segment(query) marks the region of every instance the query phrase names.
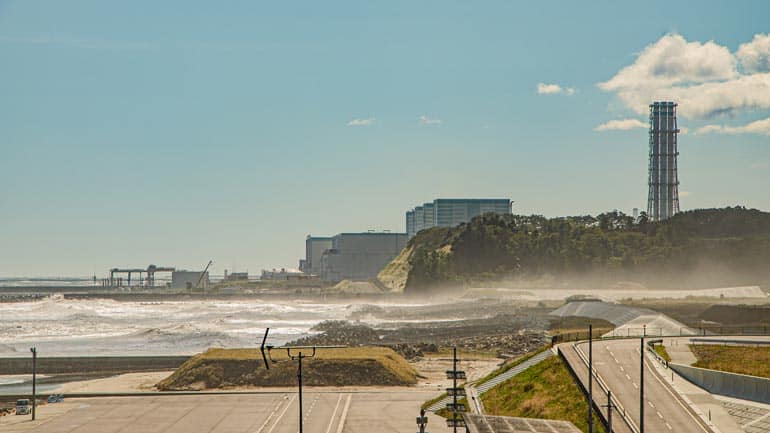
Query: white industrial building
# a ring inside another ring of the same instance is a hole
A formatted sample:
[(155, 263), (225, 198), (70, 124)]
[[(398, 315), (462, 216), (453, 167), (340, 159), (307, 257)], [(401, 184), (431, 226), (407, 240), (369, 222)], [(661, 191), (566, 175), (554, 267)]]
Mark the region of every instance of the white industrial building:
[(188, 290), (196, 288), (206, 290), (210, 287), (209, 272), (178, 270), (174, 270), (172, 273), (171, 289), (188, 289)]

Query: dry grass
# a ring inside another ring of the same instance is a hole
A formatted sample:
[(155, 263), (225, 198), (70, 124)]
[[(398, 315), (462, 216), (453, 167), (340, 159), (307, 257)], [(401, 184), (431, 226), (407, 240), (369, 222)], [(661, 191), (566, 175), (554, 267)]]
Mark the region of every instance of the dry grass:
[[(583, 431), (587, 431), (586, 413), (588, 408), (586, 399), (581, 392), (567, 368), (559, 357), (551, 357), (528, 369), (509, 380), (500, 384), (483, 395), (483, 404), (488, 414), (496, 415), (566, 420), (571, 422)], [(597, 421), (595, 425), (595, 432), (603, 432), (602, 425)]]
[(654, 346), (654, 348), (655, 352), (667, 362), (671, 361), (671, 359), (665, 348), (662, 344), (658, 344)]
[(697, 360), (693, 366), (698, 367), (729, 372), (749, 375), (770, 378), (770, 347), (729, 346), (711, 345), (689, 345)]
[[(296, 380), (296, 362), (289, 362), (286, 350), (273, 349), (271, 358), (275, 361), (269, 370), (265, 370), (260, 351), (256, 349), (211, 349), (188, 360), (170, 376), (159, 383), (157, 388), (171, 390), (221, 388), (237, 386), (291, 386)], [(405, 359), (389, 348), (381, 347), (357, 347), (353, 348), (319, 349), (314, 357), (303, 359), (303, 376), (308, 385), (326, 386), (371, 385), (409, 385), (417, 382), (417, 372)], [(302, 354), (310, 355), (313, 350), (303, 349)], [(292, 348), (292, 356), (300, 351)]]

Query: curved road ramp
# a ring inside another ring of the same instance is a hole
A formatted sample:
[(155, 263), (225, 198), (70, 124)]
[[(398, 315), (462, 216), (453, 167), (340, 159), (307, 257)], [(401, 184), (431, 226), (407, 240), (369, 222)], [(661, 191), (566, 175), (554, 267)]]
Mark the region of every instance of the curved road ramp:
[(483, 415), (464, 413), (463, 418), (470, 433), (539, 433), (543, 432), (554, 433), (580, 433), (580, 430), (573, 424), (567, 421), (541, 419)]
[(606, 320), (617, 327), (603, 337), (658, 336), (667, 336), (678, 335), (682, 336), (697, 335), (697, 331), (663, 314), (649, 309), (629, 307), (622, 305), (599, 301), (576, 301), (567, 303), (549, 314), (558, 317), (581, 317)]

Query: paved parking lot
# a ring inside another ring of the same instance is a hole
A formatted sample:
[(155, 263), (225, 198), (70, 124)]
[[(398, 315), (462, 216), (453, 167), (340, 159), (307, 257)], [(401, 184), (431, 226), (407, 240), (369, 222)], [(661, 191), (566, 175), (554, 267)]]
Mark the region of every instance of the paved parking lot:
[[(298, 429), (298, 401), (296, 393), (271, 393), (264, 394), (159, 396), (68, 399), (62, 403), (44, 405), (39, 408), (37, 420), (33, 422), (30, 416), (6, 416), (0, 418), (0, 432), (83, 433), (296, 433)], [(422, 402), (433, 397), (436, 393), (417, 391), (396, 391), (392, 392), (321, 392), (305, 393), (303, 401), (304, 431), (308, 433), (372, 433), (401, 431), (410, 432), (416, 428), (415, 420)], [(442, 419), (432, 416), (431, 423), (441, 424)]]

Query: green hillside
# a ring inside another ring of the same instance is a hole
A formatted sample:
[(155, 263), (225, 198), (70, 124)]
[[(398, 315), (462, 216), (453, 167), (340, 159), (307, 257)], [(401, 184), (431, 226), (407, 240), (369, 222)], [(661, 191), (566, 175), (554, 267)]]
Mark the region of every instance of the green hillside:
[(608, 281), (616, 280), (634, 281), (653, 287), (701, 287), (719, 285), (770, 285), (770, 213), (739, 207), (732, 208), (696, 210), (681, 213), (666, 221), (657, 223), (647, 222), (644, 213), (638, 222), (620, 212), (613, 212), (592, 216), (546, 218), (541, 216), (499, 215), (490, 214), (477, 217), (469, 223), (452, 228), (436, 228), (422, 231), (412, 238), (407, 249), (408, 257), (402, 257), (388, 269), (406, 274), (405, 291), (417, 291), (432, 287), (460, 286), (504, 279), (527, 279), (551, 276), (604, 278)]

